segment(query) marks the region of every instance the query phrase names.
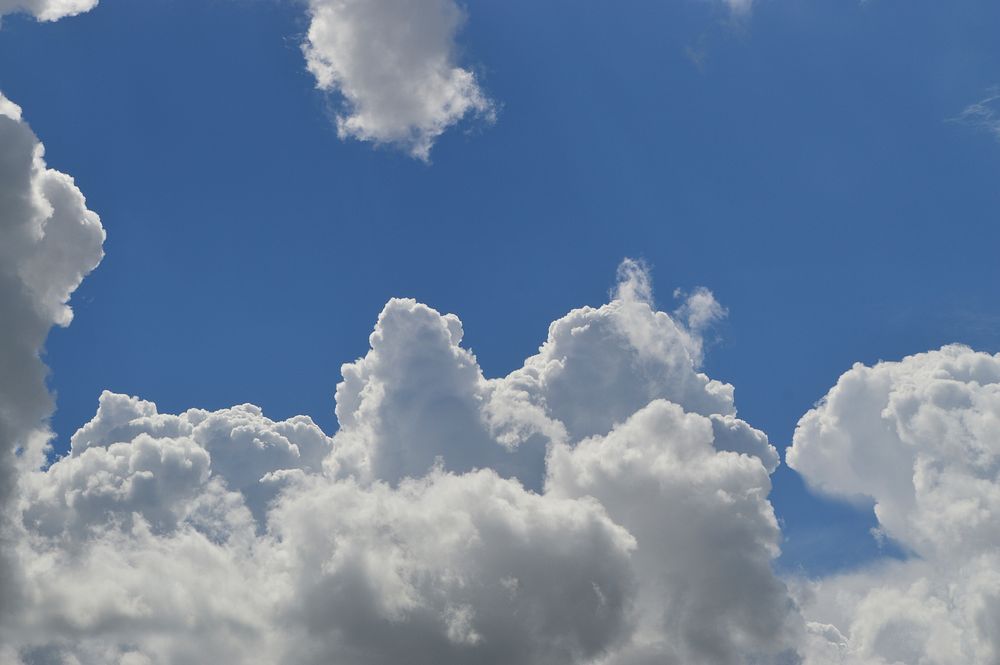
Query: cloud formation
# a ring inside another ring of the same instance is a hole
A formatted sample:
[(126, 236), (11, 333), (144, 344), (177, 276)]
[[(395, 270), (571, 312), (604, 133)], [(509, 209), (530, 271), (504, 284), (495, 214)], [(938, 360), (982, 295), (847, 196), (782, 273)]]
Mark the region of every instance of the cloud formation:
[(97, 215), (87, 208), (84, 198), (69, 176), (46, 166), (43, 146), (23, 120), (20, 108), (0, 93), (0, 320), (4, 321), (0, 329), (0, 589), (0, 628), (6, 613), (18, 604), (18, 582), (11, 559), (17, 531), (11, 512), (17, 489), (18, 466), (37, 465), (49, 436), (47, 421), (53, 405), (45, 384), (47, 368), (39, 357), (48, 332), (54, 325), (67, 326), (73, 317), (67, 300), (83, 279), (101, 260), (104, 232)]
[(968, 106), (956, 117), (949, 121), (966, 125), (987, 132), (995, 139), (1000, 141), (1000, 88), (990, 88), (986, 97), (979, 101)]
[(881, 537), (892, 538), (913, 554), (909, 561), (882, 562), (873, 568), (813, 583), (803, 590), (810, 611), (818, 620), (813, 627), (821, 663), (917, 663), (935, 665), (958, 662), (984, 664), (1000, 660), (1000, 472), (1000, 355), (993, 356), (956, 345), (869, 367), (858, 364), (843, 375), (821, 403), (800, 420), (787, 460), (819, 491), (847, 498), (864, 497), (873, 502)]
[[(510, 376), (486, 380), (463, 340), (460, 320), (410, 300), (391, 300), (378, 319), (367, 356), (345, 366), (337, 392), (338, 432), (329, 438), (307, 417), (271, 422), (254, 406), (168, 415), (137, 398), (105, 392), (94, 419), (74, 434), (70, 455), (24, 475), (16, 511), (23, 534), (17, 544), (27, 589), (0, 663), (191, 663), (213, 658), (242, 663), (585, 663), (789, 663), (803, 628), (787, 588), (770, 570), (781, 537), (767, 494), (778, 457), (764, 434), (735, 417), (732, 388), (698, 372), (699, 339), (691, 325), (652, 308), (648, 276), (638, 264), (625, 262), (615, 298), (602, 307), (577, 309), (552, 324), (540, 351)], [(711, 294), (698, 290), (685, 307), (704, 312)]]
[(309, 71), (315, 76), (318, 89), (339, 93), (344, 105), (335, 115), (339, 137), (399, 146), (418, 159), (428, 161), (433, 142), (447, 129), (469, 114), (492, 120), (495, 107), (481, 89), (474, 73), (459, 66), (455, 36), (465, 19), (464, 13), (454, 0), (430, 0), (416, 4), (405, 0), (309, 0), (310, 28), (303, 48)]
[(26, 13), (41, 21), (55, 21), (65, 17), (72, 16), (89, 11), (98, 5), (99, 0), (0, 0), (0, 19), (5, 15), (17, 13)]

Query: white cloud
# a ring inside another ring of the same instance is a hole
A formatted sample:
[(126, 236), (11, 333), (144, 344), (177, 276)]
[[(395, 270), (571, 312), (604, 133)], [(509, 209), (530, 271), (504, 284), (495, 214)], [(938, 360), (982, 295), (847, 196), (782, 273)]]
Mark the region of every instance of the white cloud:
[(824, 624), (835, 626), (845, 637), (841, 651), (856, 663), (995, 663), (1000, 656), (1000, 633), (996, 630), (1000, 600), (1000, 460), (1000, 357), (976, 352), (960, 345), (868, 367), (859, 364), (843, 375), (820, 404), (801, 419), (787, 461), (820, 491), (848, 498), (862, 496), (874, 501), (880, 530), (913, 553), (911, 559), (815, 583), (806, 594)]
[(615, 300), (599, 308), (582, 308), (553, 323), (540, 351), (509, 377), (487, 380), (462, 342), (461, 322), (408, 299), (389, 301), (379, 318), (367, 356), (345, 366), (335, 409), (342, 428), (330, 439), (306, 418), (272, 422), (251, 406), (169, 415), (136, 398), (104, 393), (96, 417), (74, 434), (70, 456), (25, 475), (18, 505), (25, 535), (19, 542), (27, 592), (0, 662), (149, 663), (239, 662), (482, 663), (787, 663), (802, 626), (787, 590), (770, 570), (780, 535), (767, 495), (777, 456), (764, 435), (735, 417), (732, 389), (697, 372), (695, 330), (652, 308), (647, 273), (627, 262)]
[[(613, 301), (599, 308), (586, 307), (574, 310), (550, 325), (547, 340), (522, 368), (501, 379), (485, 380), (472, 353), (461, 347), (463, 328), (456, 315), (444, 315), (412, 300), (394, 299), (384, 307), (370, 340), (372, 350), (363, 358), (342, 367), (344, 379), (337, 387), (337, 415), (340, 426), (332, 459), (337, 473), (396, 482), (403, 476), (421, 476), (441, 458), (446, 469), (459, 472), (487, 466), (518, 478), (531, 487), (540, 488), (545, 447), (548, 442), (575, 442), (592, 435), (606, 433), (654, 399), (668, 399), (695, 413), (735, 416), (732, 386), (712, 380), (696, 368), (702, 347), (700, 332), (652, 306), (648, 275), (638, 263), (625, 260)], [(699, 298), (714, 300), (706, 290), (699, 289)]]
[(6, 611), (17, 605), (17, 583), (10, 559), (12, 546), (9, 540), (17, 533), (10, 521), (11, 500), (15, 496), (18, 464), (37, 463), (49, 436), (46, 421), (53, 407), (45, 385), (46, 368), (39, 356), (46, 337), (52, 325), (68, 325), (73, 315), (67, 300), (83, 279), (101, 260), (104, 232), (97, 215), (87, 209), (84, 198), (69, 176), (46, 167), (42, 145), (22, 118), (21, 109), (0, 94), (0, 320), (4, 321), (0, 328), (0, 531), (5, 536), (0, 545), (0, 628)]
[(951, 119), (950, 121), (970, 126), (984, 131), (993, 136), (996, 140), (1000, 141), (1000, 88), (991, 88), (983, 99), (966, 107), (957, 117)]
[(684, 321), (654, 309), (647, 272), (635, 261), (625, 260), (619, 273), (620, 281), (613, 300), (600, 308), (585, 307), (573, 311), (550, 325), (548, 337), (536, 355), (526, 360), (523, 367), (498, 383), (498, 388), (521, 396), (521, 402), (541, 408), (565, 429), (571, 442), (596, 434), (605, 434), (654, 399), (667, 399), (694, 413), (734, 415), (733, 386), (710, 379), (698, 370), (702, 346), (700, 330), (687, 328)]
[(54, 463), (44, 474), (26, 474), (23, 491), (23, 519), (35, 532), (49, 536), (88, 533), (114, 522), (127, 524), (140, 515), (154, 533), (173, 532), (182, 521), (202, 519), (202, 495), (211, 481), (219, 482), (219, 489), (240, 492), (239, 500), (262, 522), (268, 505), (289, 473), (318, 471), (330, 449), (330, 440), (308, 417), (300, 416), (278, 423), (265, 418), (257, 407), (248, 404), (211, 413), (194, 408), (178, 416), (158, 414), (153, 403), (105, 391), (95, 418), (73, 435), (70, 455)]
[(321, 90), (340, 93), (344, 106), (337, 115), (338, 134), (342, 137), (400, 146), (415, 157), (426, 161), (437, 137), (468, 114), (492, 120), (494, 113), (493, 104), (481, 89), (473, 73), (457, 64), (455, 37), (466, 16), (454, 0), (432, 0), (416, 3), (405, 0), (309, 0), (310, 26), (303, 48), (309, 69)]
[(0, 0), (0, 17), (8, 14), (19, 13), (29, 14), (41, 21), (52, 21), (86, 12), (97, 6), (99, 0)]

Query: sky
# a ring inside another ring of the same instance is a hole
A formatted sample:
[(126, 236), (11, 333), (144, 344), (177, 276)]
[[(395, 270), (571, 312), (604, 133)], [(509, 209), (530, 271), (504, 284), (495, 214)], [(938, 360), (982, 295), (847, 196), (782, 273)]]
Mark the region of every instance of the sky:
[[(65, 589), (101, 578), (98, 549), (126, 536), (136, 556), (121, 564), (142, 578), (145, 537), (159, 544), (235, 528), (199, 523), (208, 496), (239, 489), (257, 532), (302, 544), (293, 577), (310, 568), (309, 505), (323, 497), (355, 513), (337, 532), (384, 555), (362, 526), (372, 501), (403, 520), (409, 502), (448, 522), (440, 503), (490, 489), (525, 512), (541, 549), (496, 555), (564, 566), (550, 536), (577, 543), (582, 519), (594, 520), (591, 553), (605, 601), (562, 623), (506, 624), (493, 595), (452, 600), (416, 584), (408, 593), (447, 618), (447, 638), (422, 636), (430, 617), (406, 623), (406, 602), (384, 611), (434, 662), (785, 663), (992, 663), (1000, 652), (1000, 599), (988, 556), (1000, 527), (998, 377), (1000, 342), (1000, 192), (999, 5), (979, 1), (683, 0), (613, 3), (356, 0), (0, 0), (0, 92), (21, 109), (0, 149), (30, 164), (29, 142), (42, 142), (47, 168), (70, 175), (87, 200), (70, 214), (89, 221), (87, 236), (45, 253), (6, 235), (10, 317), (28, 330), (2, 338), (30, 374), (0, 393), (27, 420), (0, 426), (21, 460), (9, 474), (12, 539), (8, 582), (53, 605), (69, 590), (35, 590), (30, 560), (75, 576)], [(631, 518), (620, 490), (592, 485), (602, 457), (587, 442), (654, 455), (641, 431), (688, 432), (694, 441), (716, 436), (689, 466), (679, 442), (668, 465), (697, 469), (642, 503), (700, 496), (728, 453), (754, 460), (765, 477), (730, 466), (725, 486), (747, 487), (740, 525), (694, 499), (724, 545), (748, 556), (700, 578), (678, 553), (675, 572), (715, 587), (725, 570), (760, 583), (723, 605), (736, 613), (710, 630), (715, 604), (689, 602), (669, 583), (654, 600), (620, 580), (667, 575), (654, 566), (661, 533), (685, 520)], [(171, 424), (129, 425), (131, 446), (179, 446), (193, 470), (211, 452), (197, 486), (98, 510), (122, 531), (97, 538), (75, 495), (99, 452), (126, 441), (100, 418), (143, 409), (152, 402)], [(26, 643), (0, 655), (0, 663), (205, 662), (176, 647), (168, 629), (140, 629), (125, 619), (106, 635), (83, 621), (77, 651), (43, 607), (25, 618), (7, 608)], [(262, 651), (295, 662), (394, 662), (402, 654), (365, 637), (380, 620), (329, 631), (361, 637), (329, 638), (298, 612), (340, 623), (343, 609), (316, 598), (290, 609), (310, 585), (297, 581), (265, 599), (245, 600), (257, 630), (297, 620), (317, 642), (299, 653), (269, 637)], [(301, 449), (296, 468), (226, 459), (191, 408), (249, 421)], [(767, 435), (777, 457), (755, 443), (725, 443), (718, 424), (734, 416)], [(472, 454), (454, 441), (524, 441), (511, 457)], [(537, 358), (582, 363), (576, 389), (529, 359)], [(572, 317), (594, 317), (605, 341), (559, 336)], [(449, 549), (449, 575), (488, 576), (496, 571)], [(879, 622), (879, 608), (907, 603), (931, 609)], [(741, 602), (773, 618), (773, 625), (741, 625)], [(735, 388), (735, 403), (698, 382), (698, 372)], [(272, 575), (237, 557), (226, 575)], [(418, 408), (420, 395), (440, 392), (449, 406)], [(444, 464), (401, 497), (403, 478), (421, 479), (441, 456)], [(607, 513), (581, 515), (580, 496), (592, 497)], [(429, 556), (424, 544), (401, 537), (412, 557)], [(512, 476), (529, 488), (523, 496), (502, 483)], [(277, 473), (285, 490), (254, 483)], [(16, 298), (35, 292), (46, 313)], [(964, 572), (950, 581), (932, 571), (951, 567)], [(233, 652), (225, 639), (200, 654)], [(124, 586), (109, 607), (140, 592)], [(342, 477), (367, 488), (349, 496)], [(496, 469), (500, 479), (474, 475), (479, 467)], [(63, 560), (76, 547), (92, 558)], [(72, 326), (62, 314), (71, 293)], [(514, 635), (525, 652), (503, 646)]]

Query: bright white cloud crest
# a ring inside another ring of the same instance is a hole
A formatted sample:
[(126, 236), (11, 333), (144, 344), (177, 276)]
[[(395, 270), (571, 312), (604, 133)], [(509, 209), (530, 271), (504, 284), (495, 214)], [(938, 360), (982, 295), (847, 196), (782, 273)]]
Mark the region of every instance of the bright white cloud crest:
[(427, 160), (434, 141), (449, 127), (470, 114), (492, 120), (495, 108), (480, 87), (474, 73), (457, 65), (455, 35), (466, 17), (454, 0), (429, 0), (417, 3), (406, 0), (308, 0), (311, 21), (304, 49), (308, 66), (321, 90), (338, 92), (344, 99), (344, 108), (337, 115), (338, 134), (342, 137), (400, 146), (419, 159)]
[(822, 581), (812, 586), (805, 595), (827, 627), (826, 650), (838, 658), (830, 662), (947, 664), (952, 663), (996, 663), (1000, 657), (1000, 444), (1000, 357), (976, 352), (960, 345), (868, 367), (859, 364), (844, 374), (822, 402), (800, 420), (788, 458), (789, 464), (820, 490), (845, 497), (865, 496), (873, 499), (881, 533), (899, 542), (914, 555), (909, 561), (883, 563), (873, 569)]

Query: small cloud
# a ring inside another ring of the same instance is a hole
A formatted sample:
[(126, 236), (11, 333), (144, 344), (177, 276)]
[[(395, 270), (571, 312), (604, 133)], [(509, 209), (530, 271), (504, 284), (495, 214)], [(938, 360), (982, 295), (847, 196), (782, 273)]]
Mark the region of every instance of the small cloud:
[(1000, 86), (995, 86), (988, 89), (986, 97), (966, 107), (958, 116), (948, 119), (948, 122), (963, 124), (989, 133), (998, 141), (1000, 141)]
[(7, 14), (20, 13), (29, 14), (39, 21), (50, 22), (58, 20), (62, 18), (87, 12), (97, 6), (99, 0), (0, 0), (0, 18)]
[(708, 54), (708, 50), (706, 44), (705, 36), (702, 35), (695, 44), (690, 44), (684, 47), (683, 54), (694, 66), (700, 73), (704, 73)]
[(338, 94), (343, 104), (335, 115), (339, 138), (393, 145), (426, 162), (435, 141), (446, 130), (466, 117), (477, 117), (491, 123), (495, 119), (496, 107), (481, 88), (475, 74), (457, 64), (455, 37), (465, 20), (465, 12), (452, 0), (431, 0), (425, 3), (401, 2), (397, 0), (309, 0), (310, 27), (303, 48), (309, 71), (315, 76), (319, 90)]

